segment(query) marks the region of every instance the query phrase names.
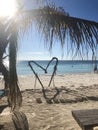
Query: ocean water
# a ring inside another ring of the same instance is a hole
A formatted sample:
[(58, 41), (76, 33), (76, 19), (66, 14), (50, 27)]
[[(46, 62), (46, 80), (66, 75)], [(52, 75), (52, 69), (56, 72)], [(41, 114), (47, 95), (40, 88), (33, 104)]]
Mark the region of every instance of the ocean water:
[[(97, 64), (98, 64), (98, 61), (92, 62), (94, 61), (59, 61), (58, 64), (57, 68), (57, 72), (55, 73), (59, 74), (63, 74), (74, 73), (89, 73), (93, 72), (94, 68), (94, 65)], [(17, 71), (18, 75), (34, 75), (34, 74), (28, 64), (28, 61), (18, 61), (17, 66)], [(37, 73), (41, 75), (45, 74), (43, 70), (35, 64), (33, 63), (32, 62), (32, 66), (36, 72)], [(55, 62), (52, 62), (48, 68), (47, 70), (49, 75), (50, 74), (51, 74), (54, 68), (54, 66)], [(47, 65), (49, 61), (36, 61), (36, 63), (37, 63), (45, 68), (46, 68)]]

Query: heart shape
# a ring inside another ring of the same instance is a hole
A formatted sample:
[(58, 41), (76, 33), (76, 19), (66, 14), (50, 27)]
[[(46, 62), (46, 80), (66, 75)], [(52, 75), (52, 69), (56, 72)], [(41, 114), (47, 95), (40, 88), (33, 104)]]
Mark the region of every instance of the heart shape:
[[(33, 63), (40, 68), (46, 73), (47, 73), (47, 71), (52, 61), (53, 62), (55, 59), (55, 63), (53, 71), (49, 82), (48, 87), (50, 86), (55, 74), (56, 74), (57, 67), (58, 63), (58, 59), (55, 57), (53, 57), (48, 63), (45, 69), (44, 67), (43, 67), (36, 62), (34, 61), (29, 61), (28, 64), (33, 72), (35, 76), (38, 80), (42, 88), (42, 90), (43, 94), (46, 99), (50, 99), (48, 98), (47, 97), (45, 91), (45, 90), (44, 86), (38, 75), (32, 66), (31, 63)], [(58, 94), (58, 89), (56, 88), (55, 87), (56, 91), (56, 92), (52, 98), (50, 98), (51, 100), (55, 98)]]

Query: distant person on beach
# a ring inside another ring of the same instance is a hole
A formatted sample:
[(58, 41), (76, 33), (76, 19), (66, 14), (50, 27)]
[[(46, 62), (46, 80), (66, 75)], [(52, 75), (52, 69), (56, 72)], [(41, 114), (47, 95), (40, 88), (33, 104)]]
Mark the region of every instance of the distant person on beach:
[(97, 68), (97, 64), (95, 64), (94, 69), (94, 73), (97, 73), (98, 72)]

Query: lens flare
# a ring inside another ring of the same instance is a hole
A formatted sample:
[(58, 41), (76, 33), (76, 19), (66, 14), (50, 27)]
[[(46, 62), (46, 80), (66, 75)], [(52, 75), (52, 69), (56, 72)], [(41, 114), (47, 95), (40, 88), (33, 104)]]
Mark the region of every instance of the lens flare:
[(0, 17), (3, 16), (4, 17), (9, 16), (10, 17), (14, 16), (17, 11), (17, 7), (16, 0), (0, 0)]

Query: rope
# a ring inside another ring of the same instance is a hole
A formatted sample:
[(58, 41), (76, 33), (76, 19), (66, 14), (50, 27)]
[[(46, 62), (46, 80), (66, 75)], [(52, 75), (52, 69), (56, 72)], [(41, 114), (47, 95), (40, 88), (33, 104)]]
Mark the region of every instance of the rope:
[(34, 61), (29, 61), (28, 64), (31, 69), (33, 72), (35, 76), (35, 77), (39, 82), (42, 88), (43, 95), (45, 99), (47, 99), (51, 100), (55, 98), (59, 93), (59, 91), (55, 86), (56, 93), (50, 98), (47, 97), (46, 92), (44, 86), (41, 81), (38, 75), (35, 71), (31, 64), (32, 63), (34, 63), (35, 64), (43, 70), (44, 70), (45, 73), (47, 73), (47, 70), (49, 66), (52, 61), (56, 60), (55, 64), (52, 75), (51, 76), (50, 83), (49, 81), (48, 87), (50, 87), (51, 83), (54, 78), (54, 74), (55, 75), (57, 70), (58, 60), (56, 57), (53, 57), (49, 62), (47, 66), (45, 67), (47, 68), (44, 68), (40, 65)]

